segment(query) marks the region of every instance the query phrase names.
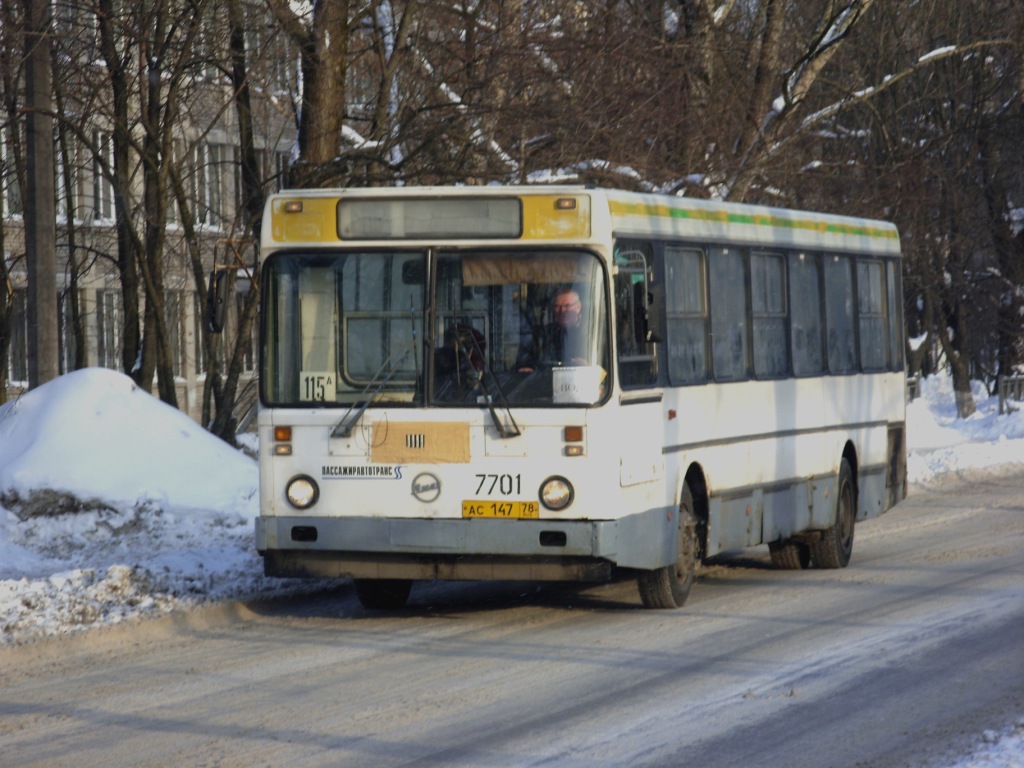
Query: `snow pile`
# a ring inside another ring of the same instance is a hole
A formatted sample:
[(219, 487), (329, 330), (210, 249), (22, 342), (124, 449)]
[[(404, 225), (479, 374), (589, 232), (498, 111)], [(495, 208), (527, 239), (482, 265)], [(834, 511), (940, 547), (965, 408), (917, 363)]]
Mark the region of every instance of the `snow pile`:
[(957, 419), (951, 380), (947, 377), (933, 377), (920, 382), (920, 397), (907, 405), (908, 471), (911, 482), (925, 487), (950, 478), (961, 478), (968, 474), (974, 479), (1024, 465), (1024, 404), (1010, 403), (1010, 413), (999, 415), (998, 398), (989, 396), (981, 383), (975, 382), (973, 395), (978, 406), (976, 413), (964, 420)]
[(137, 388), (128, 376), (98, 368), (67, 374), (0, 407), (0, 645), (71, 632), (90, 625), (114, 623), (141, 615), (162, 613), (203, 601), (262, 594), (287, 587), (284, 582), (262, 577), (262, 562), (252, 547), (253, 518), (258, 514), (256, 462), (211, 435), (182, 413)]

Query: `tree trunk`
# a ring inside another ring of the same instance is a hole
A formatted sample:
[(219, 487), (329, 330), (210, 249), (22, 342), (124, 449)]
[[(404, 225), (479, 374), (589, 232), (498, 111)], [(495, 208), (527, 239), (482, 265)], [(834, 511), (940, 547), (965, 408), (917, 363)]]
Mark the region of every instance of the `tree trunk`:
[(28, 302), (29, 370), (29, 387), (34, 388), (57, 377), (59, 337), (57, 302), (53, 126), (51, 96), (51, 62), (49, 46), (50, 19), (49, 4), (46, 0), (25, 0), (25, 39), (26, 57), (25, 76), (27, 124), (26, 128), (28, 172), (25, 217), (25, 238), (30, 297)]
[(99, 0), (96, 16), (100, 35), (100, 47), (110, 85), (113, 128), (113, 167), (107, 162), (102, 141), (92, 149), (100, 161), (99, 165), (113, 187), (117, 242), (117, 263), (120, 279), (123, 310), (122, 345), (122, 368), (143, 390), (148, 391), (152, 380), (152, 366), (146, 374), (142, 367), (142, 329), (139, 295), (138, 255), (133, 243), (129, 213), (129, 167), (131, 138), (129, 134), (129, 91), (128, 76), (118, 51), (114, 26), (118, 16), (113, 0)]
[(141, 83), (142, 95), (142, 117), (144, 129), (142, 143), (144, 226), (145, 250), (141, 261), (147, 300), (146, 325), (148, 332), (144, 358), (152, 353), (160, 399), (174, 407), (178, 406), (173, 356), (167, 331), (168, 320), (164, 300), (163, 260), (166, 237), (167, 204), (165, 163), (171, 146), (164, 143), (161, 127), (167, 121), (175, 121), (174, 101), (170, 100), (165, 113), (162, 85), (161, 58), (159, 48), (165, 32), (166, 21), (162, 8), (154, 12), (152, 37), (140, 40), (143, 58), (147, 62), (146, 77)]
[(940, 333), (940, 340), (945, 351), (952, 375), (952, 381), (958, 417), (966, 418), (976, 412), (976, 406), (971, 389), (969, 356), (966, 349), (967, 330), (966, 323), (962, 318), (966, 315), (960, 308), (952, 321), (953, 325), (953, 339), (949, 338), (949, 332)]

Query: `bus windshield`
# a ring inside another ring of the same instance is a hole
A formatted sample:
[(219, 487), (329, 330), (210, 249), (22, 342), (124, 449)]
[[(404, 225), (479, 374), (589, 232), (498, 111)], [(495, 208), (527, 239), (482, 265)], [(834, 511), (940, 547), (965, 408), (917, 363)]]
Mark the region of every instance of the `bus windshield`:
[(397, 251), (278, 253), (264, 263), (262, 393), (264, 403), (285, 406), (376, 405), (499, 406), (593, 405), (605, 395), (609, 362), (607, 295), (603, 270), (596, 255), (585, 251), (469, 251), (412, 249)]

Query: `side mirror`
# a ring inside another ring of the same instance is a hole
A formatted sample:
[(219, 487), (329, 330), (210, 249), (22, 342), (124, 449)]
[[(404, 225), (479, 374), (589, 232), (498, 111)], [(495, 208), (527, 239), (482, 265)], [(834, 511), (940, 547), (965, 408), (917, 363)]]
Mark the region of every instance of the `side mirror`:
[(207, 329), (212, 333), (219, 333), (224, 330), (229, 302), (232, 271), (228, 269), (222, 269), (211, 272), (208, 287), (206, 311), (206, 321)]

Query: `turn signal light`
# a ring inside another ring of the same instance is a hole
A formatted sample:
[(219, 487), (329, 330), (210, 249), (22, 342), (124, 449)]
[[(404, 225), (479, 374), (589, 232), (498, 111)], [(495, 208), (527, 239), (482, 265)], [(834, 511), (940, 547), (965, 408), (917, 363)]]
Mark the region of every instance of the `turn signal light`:
[(282, 456), (292, 455), (292, 446), (290, 442), (292, 438), (292, 428), (289, 426), (275, 426), (273, 430), (273, 435), (276, 442), (272, 449), (273, 455)]

